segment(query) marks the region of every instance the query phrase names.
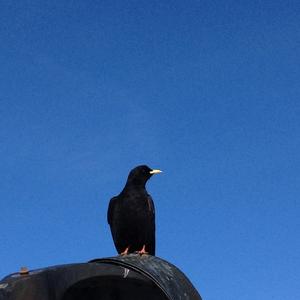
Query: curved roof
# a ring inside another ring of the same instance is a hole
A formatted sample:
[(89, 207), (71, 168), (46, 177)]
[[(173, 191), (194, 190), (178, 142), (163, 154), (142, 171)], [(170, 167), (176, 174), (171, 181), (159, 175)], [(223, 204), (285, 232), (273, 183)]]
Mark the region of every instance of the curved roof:
[(157, 257), (149, 255), (142, 256), (133, 254), (132, 255), (112, 257), (93, 260), (87, 263), (83, 263), (55, 266), (31, 271), (27, 274), (15, 273), (4, 278), (0, 283), (0, 300), (15, 300), (19, 299), (42, 300), (55, 300), (86, 299), (121, 299), (142, 299), (181, 300), (201, 300), (200, 296), (189, 280), (178, 268), (166, 261)]

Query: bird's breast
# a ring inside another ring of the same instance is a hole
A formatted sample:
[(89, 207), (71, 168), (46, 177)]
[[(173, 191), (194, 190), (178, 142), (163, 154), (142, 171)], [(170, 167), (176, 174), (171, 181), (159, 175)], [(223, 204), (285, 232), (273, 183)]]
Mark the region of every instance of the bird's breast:
[(125, 215), (132, 219), (143, 218), (147, 217), (149, 213), (149, 206), (148, 195), (143, 193), (144, 194), (131, 194), (127, 196), (124, 197), (122, 203), (123, 211), (126, 212)]

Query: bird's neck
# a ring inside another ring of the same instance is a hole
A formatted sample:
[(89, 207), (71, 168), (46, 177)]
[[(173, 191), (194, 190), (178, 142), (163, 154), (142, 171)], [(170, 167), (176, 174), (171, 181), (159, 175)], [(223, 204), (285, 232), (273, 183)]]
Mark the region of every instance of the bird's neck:
[(125, 187), (132, 187), (130, 186), (134, 187), (145, 188), (146, 182), (144, 179), (138, 178), (128, 178), (127, 182), (126, 183)]
[(123, 191), (136, 190), (144, 190), (146, 189), (145, 184), (146, 186), (146, 183), (137, 181), (136, 182), (132, 181), (128, 181), (125, 186), (123, 190)]

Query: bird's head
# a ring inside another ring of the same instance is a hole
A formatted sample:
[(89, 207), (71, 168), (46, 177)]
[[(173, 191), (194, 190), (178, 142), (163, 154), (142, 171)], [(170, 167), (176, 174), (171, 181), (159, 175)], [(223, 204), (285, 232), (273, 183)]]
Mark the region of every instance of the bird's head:
[(146, 165), (140, 165), (131, 170), (128, 177), (127, 184), (140, 185), (145, 186), (146, 183), (151, 176), (155, 174), (161, 173), (163, 171), (156, 169), (152, 169), (150, 168)]

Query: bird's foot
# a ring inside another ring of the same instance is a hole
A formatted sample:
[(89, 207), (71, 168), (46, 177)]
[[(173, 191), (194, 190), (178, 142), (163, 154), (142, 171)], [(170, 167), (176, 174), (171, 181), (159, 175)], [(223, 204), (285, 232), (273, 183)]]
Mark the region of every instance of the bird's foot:
[(129, 250), (129, 247), (128, 247), (121, 253), (119, 254), (122, 256), (127, 255)]
[(143, 248), (139, 251), (136, 252), (140, 255), (147, 254), (148, 254), (148, 253), (145, 248), (147, 247), (144, 245), (143, 244)]

